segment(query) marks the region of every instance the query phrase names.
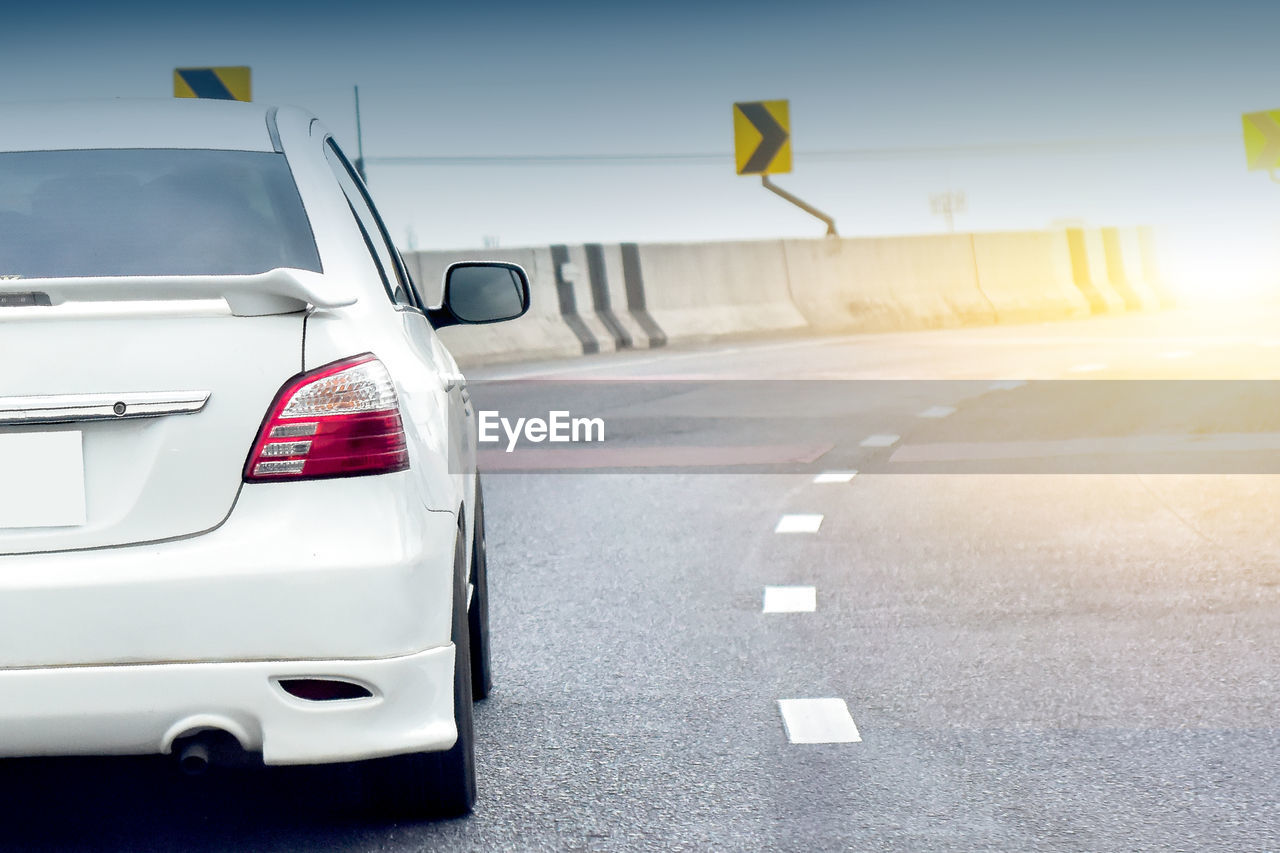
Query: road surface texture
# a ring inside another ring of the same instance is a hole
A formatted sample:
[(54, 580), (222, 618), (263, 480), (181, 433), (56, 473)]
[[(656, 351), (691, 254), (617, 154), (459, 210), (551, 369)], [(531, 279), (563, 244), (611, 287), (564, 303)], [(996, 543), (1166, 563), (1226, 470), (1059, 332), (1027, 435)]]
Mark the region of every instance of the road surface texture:
[(349, 805), (349, 778), (340, 771), (225, 771), (187, 780), (160, 758), (0, 761), (0, 848), (60, 850), (525, 850), (1280, 851), (1280, 464), (1280, 406), (1270, 407), (1271, 382), (1280, 375), (1280, 309), (1106, 317), (1063, 324), (749, 342), (471, 371), (477, 406), (603, 417), (604, 444), (485, 450), (495, 691), (476, 711), (481, 798), (470, 819), (419, 823), (372, 822)]

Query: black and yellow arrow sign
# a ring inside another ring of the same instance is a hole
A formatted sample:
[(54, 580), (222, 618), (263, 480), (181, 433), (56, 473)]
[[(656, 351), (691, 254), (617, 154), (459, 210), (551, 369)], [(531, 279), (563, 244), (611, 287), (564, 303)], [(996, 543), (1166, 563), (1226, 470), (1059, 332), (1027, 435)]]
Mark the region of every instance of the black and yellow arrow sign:
[(249, 66), (232, 66), (234, 67), (178, 68), (174, 70), (174, 96), (180, 98), (194, 98), (251, 101), (251, 74)]
[(737, 173), (741, 175), (761, 175), (787, 173), (792, 170), (792, 153), (789, 124), (789, 101), (785, 100), (735, 103), (733, 109), (736, 163)]
[(1244, 140), (1249, 170), (1273, 170), (1280, 169), (1280, 109), (1246, 114), (1242, 115)]

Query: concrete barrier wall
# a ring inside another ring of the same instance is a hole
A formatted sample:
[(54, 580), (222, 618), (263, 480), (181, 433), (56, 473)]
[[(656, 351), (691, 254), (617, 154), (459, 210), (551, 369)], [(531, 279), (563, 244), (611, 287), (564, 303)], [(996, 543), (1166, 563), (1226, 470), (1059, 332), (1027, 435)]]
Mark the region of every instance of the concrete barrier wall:
[(1145, 283), (1140, 256), (1140, 244), (1136, 237), (1125, 229), (1108, 227), (1101, 230), (1107, 274), (1111, 285), (1122, 298), (1127, 310), (1153, 310), (1159, 307), (1159, 300)]
[(1177, 301), (1175, 294), (1161, 274), (1157, 259), (1154, 230), (1149, 225), (1134, 229), (1137, 233), (1138, 248), (1143, 279), (1157, 298), (1162, 309), (1175, 307)]
[(1100, 229), (1068, 228), (1065, 233), (1069, 250), (1073, 281), (1089, 304), (1092, 313), (1099, 314), (1126, 310), (1125, 302), (1111, 284), (1108, 276), (1103, 238)]
[(492, 326), (445, 328), (440, 334), (462, 365), (553, 358), (739, 336), (807, 332), (829, 333), (933, 328), (1065, 319), (1112, 311), (1153, 309), (1173, 302), (1162, 291), (1150, 230), (1107, 228), (902, 237), (702, 243), (557, 245), (543, 248), (416, 252), (404, 256), (426, 300), (438, 303), (443, 272), (451, 261), (488, 259), (520, 263), (530, 275), (533, 307), (525, 318)]
[(999, 323), (1017, 323), (1059, 320), (1090, 314), (1090, 305), (1073, 280), (1069, 247), (1064, 231), (988, 233), (971, 235), (979, 288), (991, 302)]
[(650, 244), (638, 246), (638, 257), (648, 312), (670, 341), (695, 341), (735, 335), (805, 329), (807, 321), (793, 303), (788, 286), (788, 270), (781, 241), (689, 244)]
[(604, 281), (594, 287), (607, 293), (612, 311), (621, 327), (626, 331), (629, 340), (623, 342), (623, 348), (651, 348), (663, 346), (667, 341), (667, 335), (648, 311), (638, 244), (622, 244), (604, 245), (596, 244), (585, 247), (594, 253), (598, 253), (601, 260), (600, 271)]
[(793, 299), (811, 328), (820, 331), (865, 331), (956, 326), (996, 322), (994, 309), (978, 287), (971, 242), (966, 234), (871, 239), (786, 240), (784, 246)]

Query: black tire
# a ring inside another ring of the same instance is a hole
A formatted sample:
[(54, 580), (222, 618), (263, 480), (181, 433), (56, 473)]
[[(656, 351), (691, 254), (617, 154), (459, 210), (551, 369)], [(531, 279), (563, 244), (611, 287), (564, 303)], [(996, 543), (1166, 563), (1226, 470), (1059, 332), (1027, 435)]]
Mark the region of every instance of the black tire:
[(455, 548), (452, 636), (456, 651), (453, 691), (455, 721), (459, 737), (453, 747), (446, 751), (405, 755), (369, 762), (367, 769), (368, 788), (376, 812), (393, 817), (458, 817), (472, 812), (477, 795), (474, 744), (469, 621), (467, 616), (464, 541), (460, 533)]
[(492, 685), (489, 629), (487, 571), (487, 553), (485, 543), (484, 509), (480, 481), (477, 475), (471, 572), (471, 582), (474, 588), (468, 614), (470, 642), (472, 696), (477, 701), (488, 698)]

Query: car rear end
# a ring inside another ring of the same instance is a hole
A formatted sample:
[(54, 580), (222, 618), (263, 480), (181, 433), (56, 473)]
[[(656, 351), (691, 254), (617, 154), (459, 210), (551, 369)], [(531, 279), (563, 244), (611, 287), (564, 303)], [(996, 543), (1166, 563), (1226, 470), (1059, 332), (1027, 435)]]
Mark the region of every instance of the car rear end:
[(453, 573), (457, 518), (418, 502), (394, 381), (371, 352), (323, 366), (304, 363), (307, 305), (338, 307), (288, 164), (259, 117), (260, 135), (236, 148), (129, 147), (127, 137), (100, 148), (68, 148), (75, 136), (1, 144), (0, 192), (0, 536), (0, 756), (163, 753), (212, 733), (224, 733), (271, 764), (341, 761), (445, 748), (454, 742), (451, 602), (438, 589)]

